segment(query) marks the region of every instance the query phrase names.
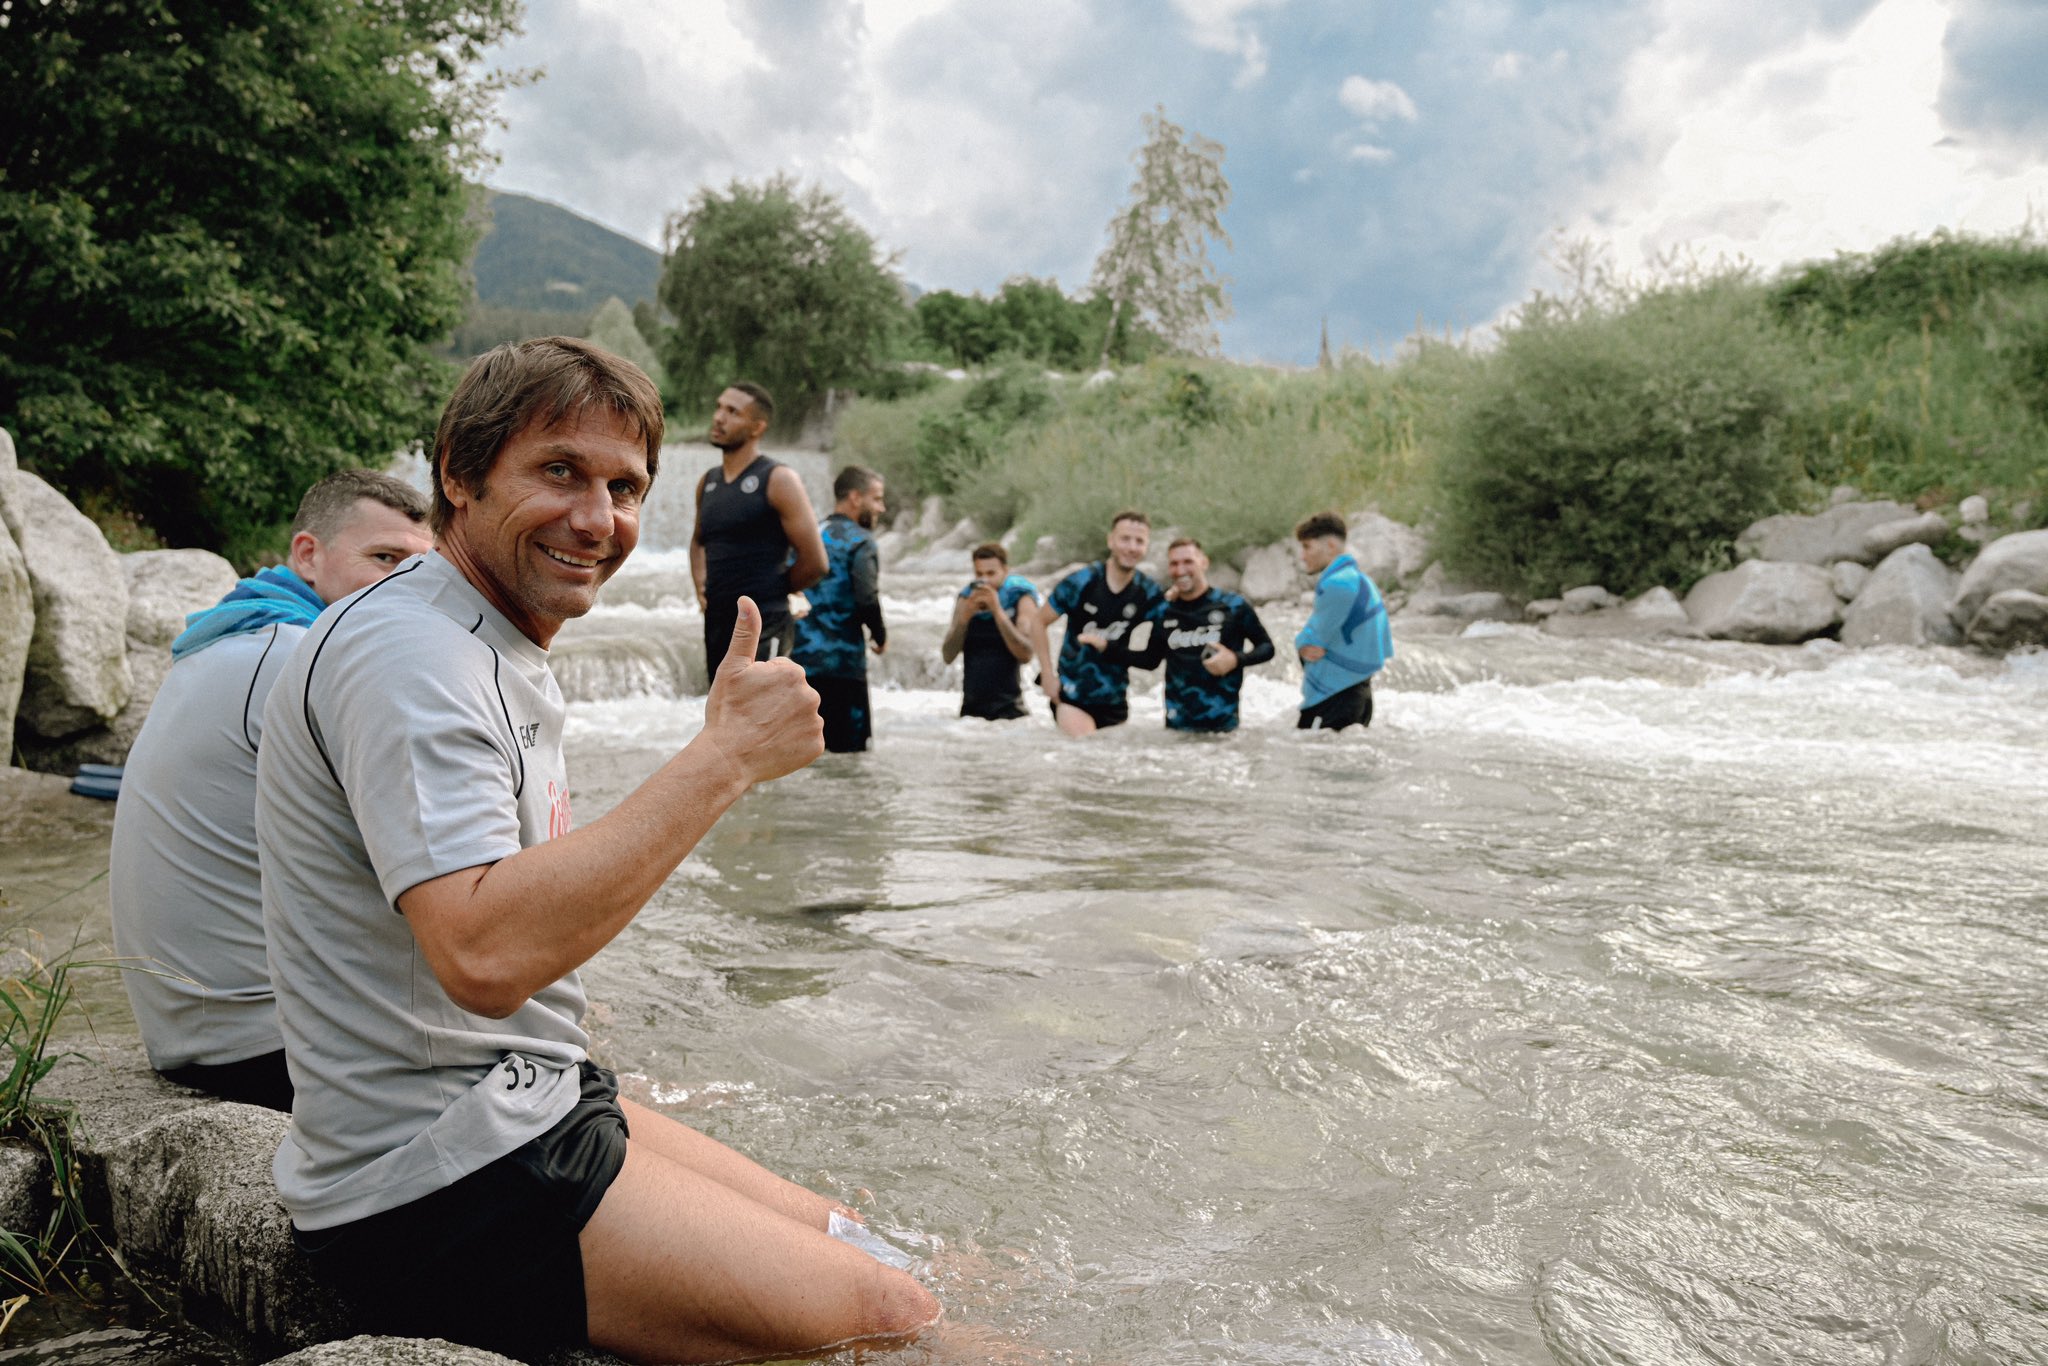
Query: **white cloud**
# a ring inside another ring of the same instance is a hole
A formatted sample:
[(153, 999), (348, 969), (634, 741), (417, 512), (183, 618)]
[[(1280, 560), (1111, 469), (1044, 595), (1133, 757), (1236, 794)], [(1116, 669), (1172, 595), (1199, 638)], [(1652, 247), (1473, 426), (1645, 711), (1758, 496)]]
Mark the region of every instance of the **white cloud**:
[(1946, 137), (1937, 109), (1943, 70), (1943, 35), (1950, 16), (1949, 0), (1881, 0), (1861, 22), (1839, 35), (1811, 33), (1762, 49), (1734, 51), (1713, 32), (1706, 12), (1682, 0), (1660, 0), (1658, 36), (1630, 61), (1619, 112), (1621, 127), (1643, 153), (1590, 191), (1564, 230), (1611, 246), (1617, 266), (1634, 271), (1673, 249), (1704, 259), (1741, 258), (1766, 268), (1871, 248), (1895, 237), (1947, 227), (1980, 232), (2006, 231), (2024, 222), (2030, 205), (2048, 203), (2048, 163), (2038, 153), (2022, 168)]
[(1516, 79), (1521, 75), (1527, 60), (1524, 54), (1513, 50), (1495, 55), (1489, 69), (1489, 79), (1497, 81), (1510, 81)]
[(1233, 83), (1240, 90), (1256, 83), (1267, 73), (1269, 57), (1264, 41), (1244, 16), (1253, 10), (1285, 4), (1285, 0), (1173, 0), (1174, 6), (1188, 23), (1190, 37), (1199, 47), (1241, 58), (1241, 65)]
[(1382, 164), (1392, 161), (1397, 154), (1391, 149), (1377, 144), (1361, 143), (1351, 147), (1347, 154), (1350, 159), (1375, 164)]
[(1420, 117), (1415, 103), (1405, 90), (1394, 82), (1373, 80), (1361, 75), (1351, 75), (1344, 80), (1339, 91), (1339, 100), (1347, 110), (1370, 123), (1379, 123), (1391, 119), (1413, 123)]

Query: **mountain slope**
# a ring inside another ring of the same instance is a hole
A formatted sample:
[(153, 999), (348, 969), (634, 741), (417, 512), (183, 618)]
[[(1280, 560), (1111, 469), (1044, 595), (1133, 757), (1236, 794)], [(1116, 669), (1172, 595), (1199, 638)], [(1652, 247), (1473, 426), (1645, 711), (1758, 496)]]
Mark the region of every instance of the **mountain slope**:
[(559, 206), (518, 194), (487, 190), (488, 229), (477, 249), (472, 265), (479, 303), (504, 308), (589, 314), (610, 297), (617, 296), (629, 305), (655, 296), (662, 260), (654, 249)]

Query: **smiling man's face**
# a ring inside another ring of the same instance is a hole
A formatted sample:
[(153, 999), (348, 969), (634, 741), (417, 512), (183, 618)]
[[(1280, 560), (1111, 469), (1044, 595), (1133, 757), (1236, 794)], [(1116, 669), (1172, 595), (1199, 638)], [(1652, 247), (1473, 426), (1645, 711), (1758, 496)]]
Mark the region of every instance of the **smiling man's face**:
[(550, 427), (530, 426), (506, 443), (475, 493), (450, 479), (444, 487), (455, 510), (439, 546), (494, 606), (531, 639), (545, 648), (565, 620), (589, 612), (598, 590), (636, 546), (641, 504), (650, 483), (645, 444), (636, 428), (609, 411), (585, 409)]

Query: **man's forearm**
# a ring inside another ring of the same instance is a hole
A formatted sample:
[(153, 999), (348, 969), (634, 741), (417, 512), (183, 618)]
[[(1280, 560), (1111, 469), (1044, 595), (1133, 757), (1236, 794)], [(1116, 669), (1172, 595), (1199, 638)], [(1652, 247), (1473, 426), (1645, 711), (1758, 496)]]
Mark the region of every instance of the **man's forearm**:
[(700, 735), (613, 809), (590, 826), (520, 851), (496, 863), (435, 879), (403, 893), (398, 899), (437, 977), (459, 1006), (496, 1019), (512, 1013), (530, 996), (584, 963), (615, 937), (750, 784), (717, 744)]

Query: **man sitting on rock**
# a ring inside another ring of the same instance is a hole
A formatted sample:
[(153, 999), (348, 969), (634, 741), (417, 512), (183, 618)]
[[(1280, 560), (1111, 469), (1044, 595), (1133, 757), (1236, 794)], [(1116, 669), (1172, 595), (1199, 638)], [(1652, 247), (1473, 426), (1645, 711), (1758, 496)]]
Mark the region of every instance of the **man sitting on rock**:
[(589, 1344), (639, 1361), (684, 1362), (779, 1358), (909, 1339), (938, 1317), (938, 1302), (913, 1278), (830, 1234), (850, 1212), (663, 1115), (619, 1097), (615, 1076), (590, 1062), (578, 968), (621, 932), (720, 816), (753, 786), (805, 766), (823, 752), (818, 697), (790, 659), (756, 660), (762, 613), (744, 596), (696, 737), (603, 817), (574, 829), (563, 747), (564, 708), (547, 650), (566, 620), (583, 615), (634, 548), (663, 433), (661, 398), (643, 372), (592, 345), (558, 336), (498, 348), (473, 362), (442, 415), (433, 452), (435, 549), (321, 620), (274, 687), (259, 771), (258, 827), (267, 938), (296, 1104), (273, 1169), (299, 1245), (320, 1275), (347, 1290), (372, 1331), (447, 1338), (532, 1359), (558, 1346)]
[(389, 574), (403, 560), (430, 548), (425, 497), (398, 479), (365, 470), (346, 470), (321, 480), (306, 493), (294, 519), (287, 563), (244, 580), (214, 607), (192, 615), (173, 645), (173, 663), (126, 760), (111, 845), (109, 901), (116, 950), (131, 962), (123, 977), (151, 1065), (174, 1081), (226, 1098), (289, 1111), (292, 1096), (266, 963), (255, 825), (257, 759), (268, 692), (293, 647), (324, 607)]

